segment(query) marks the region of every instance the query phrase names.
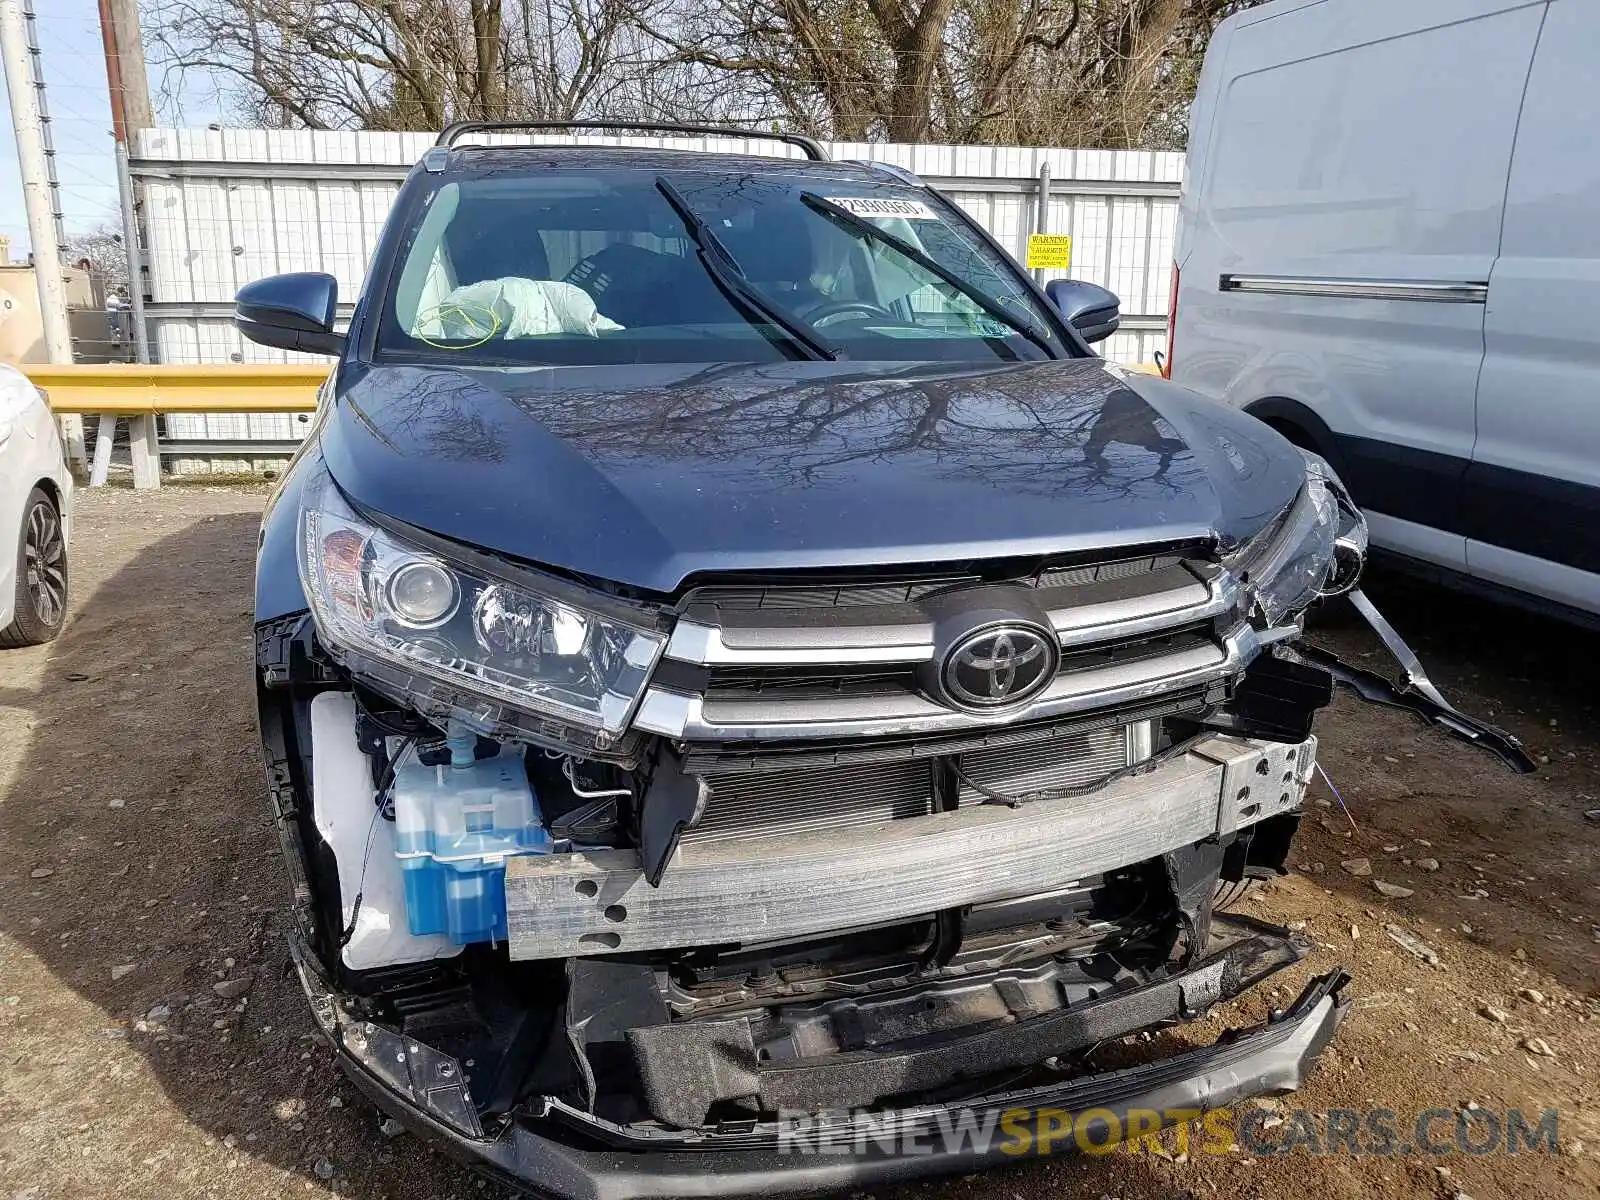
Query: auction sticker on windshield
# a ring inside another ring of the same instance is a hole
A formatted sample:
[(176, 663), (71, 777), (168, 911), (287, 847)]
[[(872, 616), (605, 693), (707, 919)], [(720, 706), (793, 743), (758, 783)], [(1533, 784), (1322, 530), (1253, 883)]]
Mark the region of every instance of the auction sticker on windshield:
[(825, 197), (827, 202), (838, 206), (859, 217), (868, 218), (892, 218), (912, 220), (939, 220), (938, 215), (924, 202), (906, 199), (882, 197)]

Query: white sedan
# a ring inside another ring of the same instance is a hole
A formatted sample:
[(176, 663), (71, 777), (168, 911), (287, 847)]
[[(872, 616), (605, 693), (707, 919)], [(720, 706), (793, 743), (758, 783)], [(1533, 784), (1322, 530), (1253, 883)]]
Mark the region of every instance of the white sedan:
[(68, 581), (67, 550), (73, 482), (66, 465), (55, 422), (43, 394), (17, 369), (0, 364), (0, 649), (39, 644), (53, 639), (61, 630), (66, 610)]

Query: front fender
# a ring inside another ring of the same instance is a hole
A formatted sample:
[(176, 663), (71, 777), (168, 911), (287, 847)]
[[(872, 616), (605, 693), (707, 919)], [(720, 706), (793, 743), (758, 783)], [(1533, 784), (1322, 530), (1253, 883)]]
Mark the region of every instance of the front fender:
[(304, 482), (323, 465), (320, 451), (311, 449), (295, 458), (283, 479), (269, 500), (263, 515), (259, 538), (255, 582), (255, 622), (260, 623), (304, 611), (310, 607), (301, 585), (297, 554), (298, 528)]

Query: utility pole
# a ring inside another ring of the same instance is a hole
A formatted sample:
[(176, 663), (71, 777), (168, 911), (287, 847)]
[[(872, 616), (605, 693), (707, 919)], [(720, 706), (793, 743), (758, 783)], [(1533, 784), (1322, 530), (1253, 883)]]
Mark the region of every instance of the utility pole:
[[(111, 110), (124, 242), (128, 265), (130, 313), (138, 362), (150, 361), (144, 306), (143, 255), (129, 157), (128, 138), (139, 129), (150, 127), (153, 119), (145, 71), (136, 0), (99, 0), (99, 12)], [(135, 488), (159, 488), (160, 457), (155, 416), (146, 415), (129, 419), (129, 443)], [(90, 482), (94, 487), (105, 483), (109, 470), (116, 424), (115, 415), (101, 415)]]
[[(3, 60), (12, 115), (46, 349), (51, 363), (71, 363), (72, 357), (59, 245), (52, 209), (47, 160), (41, 126), (35, 55), (30, 52), (23, 0), (0, 0), (0, 56)], [(82, 465), (84, 456), (81, 419), (62, 420), (71, 462)]]
[[(115, 95), (120, 89), (122, 121), (128, 136), (136, 134), (139, 130), (154, 127), (154, 115), (150, 96), (138, 14), (137, 0), (101, 0), (101, 18), (103, 30), (109, 24), (117, 69), (113, 103), (115, 113)], [(127, 136), (118, 140), (126, 142)]]
[[(117, 143), (117, 191), (122, 199), (122, 245), (128, 256), (128, 307), (133, 325), (133, 348), (140, 363), (150, 362), (150, 335), (144, 323), (144, 249), (139, 238), (138, 198), (133, 195), (133, 173), (128, 166), (128, 137), (154, 122), (144, 70), (144, 44), (139, 36), (139, 10), (135, 0), (99, 0), (102, 45), (106, 51), (106, 85), (110, 92), (110, 124)], [(133, 487), (148, 488), (162, 487), (162, 447), (156, 437), (154, 416), (128, 417), (128, 455), (133, 461)], [(102, 485), (110, 471), (110, 453), (117, 429), (117, 418), (108, 413), (101, 417), (98, 437), (94, 438), (94, 468), (90, 473), (90, 486)]]
[[(144, 311), (143, 256), (137, 216), (137, 203), (129, 163), (129, 141), (139, 129), (149, 127), (153, 116), (145, 79), (144, 62), (136, 10), (127, 14), (133, 0), (98, 0), (114, 139), (124, 243), (128, 264), (131, 314), (138, 362), (149, 362), (148, 334)], [(131, 33), (125, 33), (126, 19), (132, 19)]]

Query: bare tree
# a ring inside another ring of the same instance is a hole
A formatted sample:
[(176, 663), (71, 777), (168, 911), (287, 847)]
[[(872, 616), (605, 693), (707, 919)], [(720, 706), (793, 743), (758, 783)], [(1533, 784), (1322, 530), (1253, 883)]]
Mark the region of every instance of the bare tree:
[(1260, 0), (542, 0), (154, 0), (152, 36), (177, 70), (202, 69), (234, 79), (240, 115), (254, 124), (316, 128), (433, 129), (464, 118), (735, 120), (847, 140), (934, 141), (1181, 148), (1187, 108), (1208, 37), (1221, 17)]
[(569, 118), (640, 106), (661, 89), (644, 52), (655, 44), (640, 34), (640, 21), (648, 19), (654, 0), (403, 0), (155, 0), (150, 33), (175, 71), (200, 70), (233, 78), (241, 117), (267, 127), (406, 129), (438, 129), (456, 119)]
[(128, 255), (120, 231), (108, 224), (103, 223), (94, 227), (68, 236), (62, 248), (66, 260), (76, 266), (83, 266), (107, 294), (119, 291), (126, 295), (129, 285)]
[(620, 111), (629, 107), (628, 87), (630, 76), (623, 63), (639, 59), (634, 11), (619, 0), (550, 0), (541, 6), (522, 3), (512, 35), (517, 93), (511, 103), (516, 115), (532, 119), (576, 119), (603, 111), (610, 115), (636, 115)]
[(790, 125), (801, 131), (852, 140), (886, 137), (895, 141), (924, 141), (932, 134), (932, 97), (945, 34), (956, 0), (712, 0), (684, 0), (669, 7), (651, 32), (670, 49), (672, 61), (704, 66), (721, 75), (753, 81)]
[(502, 0), (228, 0), (158, 0), (152, 37), (179, 69), (202, 69), (236, 78), (241, 115), (261, 125), (313, 128), (437, 128), (449, 119), (497, 115), (504, 93), (501, 65)]
[(709, 0), (672, 0), (652, 31), (678, 62), (691, 62), (744, 82), (770, 113), (809, 133), (850, 140), (939, 141), (1169, 148), (1174, 131), (1180, 134), (1207, 38), (1223, 16), (1261, 0)]

